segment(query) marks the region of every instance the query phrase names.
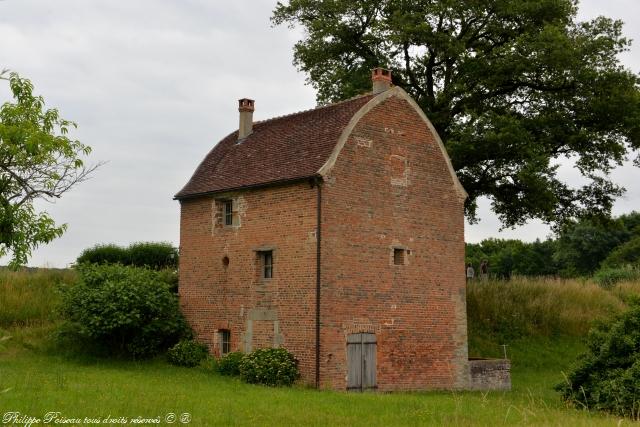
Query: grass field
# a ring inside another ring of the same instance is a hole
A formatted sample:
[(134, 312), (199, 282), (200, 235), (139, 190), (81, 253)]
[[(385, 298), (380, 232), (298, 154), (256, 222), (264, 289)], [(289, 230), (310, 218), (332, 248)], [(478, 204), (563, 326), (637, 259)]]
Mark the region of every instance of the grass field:
[[(16, 275), (7, 279), (7, 273), (0, 271), (0, 304), (11, 300), (14, 307), (0, 305), (21, 319), (13, 323), (7, 314), (2, 317), (0, 336), (12, 336), (0, 343), (0, 416), (10, 411), (40, 418), (52, 410), (69, 419), (126, 417), (130, 423), (136, 417), (159, 420), (162, 425), (168, 425), (166, 417), (173, 412), (178, 418), (185, 413), (190, 414), (190, 425), (454, 425), (517, 425), (598, 426), (633, 425), (630, 421), (566, 407), (552, 387), (563, 379), (562, 373), (582, 349), (581, 337), (593, 318), (606, 317), (623, 309), (629, 295), (640, 294), (640, 284), (627, 284), (611, 291), (605, 291), (588, 283), (522, 280), (509, 283), (490, 282), (471, 286), (469, 292), (469, 318), (471, 338), (471, 353), (498, 353), (502, 351), (500, 344), (505, 343), (513, 365), (513, 392), (438, 392), (382, 394), (366, 393), (319, 392), (301, 387), (277, 389), (243, 384), (238, 380), (219, 376), (206, 367), (190, 369), (173, 367), (160, 358), (143, 362), (127, 362), (76, 356), (53, 345), (48, 337), (55, 331), (56, 318), (49, 311), (57, 303), (56, 280), (49, 281), (35, 274), (31, 279), (39, 281), (33, 293), (20, 289), (29, 299), (8, 297), (16, 292)], [(509, 318), (516, 319), (514, 332), (503, 325)], [(39, 309), (19, 309), (28, 301)], [(557, 302), (559, 294), (566, 300)]]

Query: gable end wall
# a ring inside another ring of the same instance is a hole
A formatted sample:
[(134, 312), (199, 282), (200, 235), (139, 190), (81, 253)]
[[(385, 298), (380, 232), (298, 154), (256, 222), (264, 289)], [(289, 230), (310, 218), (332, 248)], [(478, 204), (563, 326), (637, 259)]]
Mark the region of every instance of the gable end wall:
[[(371, 332), (377, 335), (377, 387), (382, 390), (450, 388), (465, 388), (468, 382), (467, 339), (464, 267), (464, 230), (463, 199), (436, 138), (414, 108), (405, 99), (390, 97), (377, 105), (361, 118), (350, 134), (325, 179), (323, 190), (322, 273), (322, 387), (346, 389), (346, 338), (349, 333)], [(410, 250), (404, 266), (393, 265), (393, 247)]]

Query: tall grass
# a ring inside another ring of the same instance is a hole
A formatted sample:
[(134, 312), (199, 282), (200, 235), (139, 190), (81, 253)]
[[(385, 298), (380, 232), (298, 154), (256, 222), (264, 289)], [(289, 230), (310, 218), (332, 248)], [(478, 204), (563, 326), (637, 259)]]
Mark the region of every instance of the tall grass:
[(493, 349), (498, 348), (501, 344), (510, 343), (522, 338), (581, 337), (585, 336), (595, 320), (608, 318), (624, 310), (630, 298), (640, 298), (640, 282), (630, 282), (619, 284), (609, 291), (588, 280), (514, 277), (508, 281), (499, 280), (475, 281), (467, 285), (467, 305), (469, 336), (469, 351), (471, 355), (486, 354), (488, 348)]
[(76, 273), (70, 270), (41, 269), (12, 271), (0, 267), (0, 328), (6, 328), (32, 326), (40, 326), (57, 320), (57, 307), (60, 300), (59, 287), (64, 283), (73, 283), (76, 279)]

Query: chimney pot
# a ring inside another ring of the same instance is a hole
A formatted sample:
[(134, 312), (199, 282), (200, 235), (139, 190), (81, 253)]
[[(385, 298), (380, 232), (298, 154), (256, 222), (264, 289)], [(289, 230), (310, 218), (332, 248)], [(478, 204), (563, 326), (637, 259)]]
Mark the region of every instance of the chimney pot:
[(238, 139), (240, 140), (246, 137), (252, 133), (253, 117), (254, 107), (255, 101), (247, 98), (243, 98), (239, 100), (239, 128)]
[(373, 94), (378, 94), (390, 89), (392, 84), (391, 77), (391, 71), (379, 67), (372, 70), (372, 74)]

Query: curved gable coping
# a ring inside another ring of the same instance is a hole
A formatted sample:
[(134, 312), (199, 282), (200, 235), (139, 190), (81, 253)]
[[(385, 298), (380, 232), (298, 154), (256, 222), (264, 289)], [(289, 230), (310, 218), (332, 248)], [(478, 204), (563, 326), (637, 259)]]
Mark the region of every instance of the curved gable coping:
[(406, 100), (411, 105), (428, 127), (435, 139), (441, 151), (459, 197), (463, 200), (468, 196), (465, 190), (459, 181), (445, 147), (439, 135), (433, 125), (412, 97), (400, 87), (396, 86), (373, 98), (355, 113), (341, 134), (339, 139), (330, 156), (323, 166), (319, 169), (318, 173), (324, 178), (328, 175), (334, 166), (337, 159), (345, 144), (355, 127), (362, 118), (375, 107), (384, 101), (393, 96)]

